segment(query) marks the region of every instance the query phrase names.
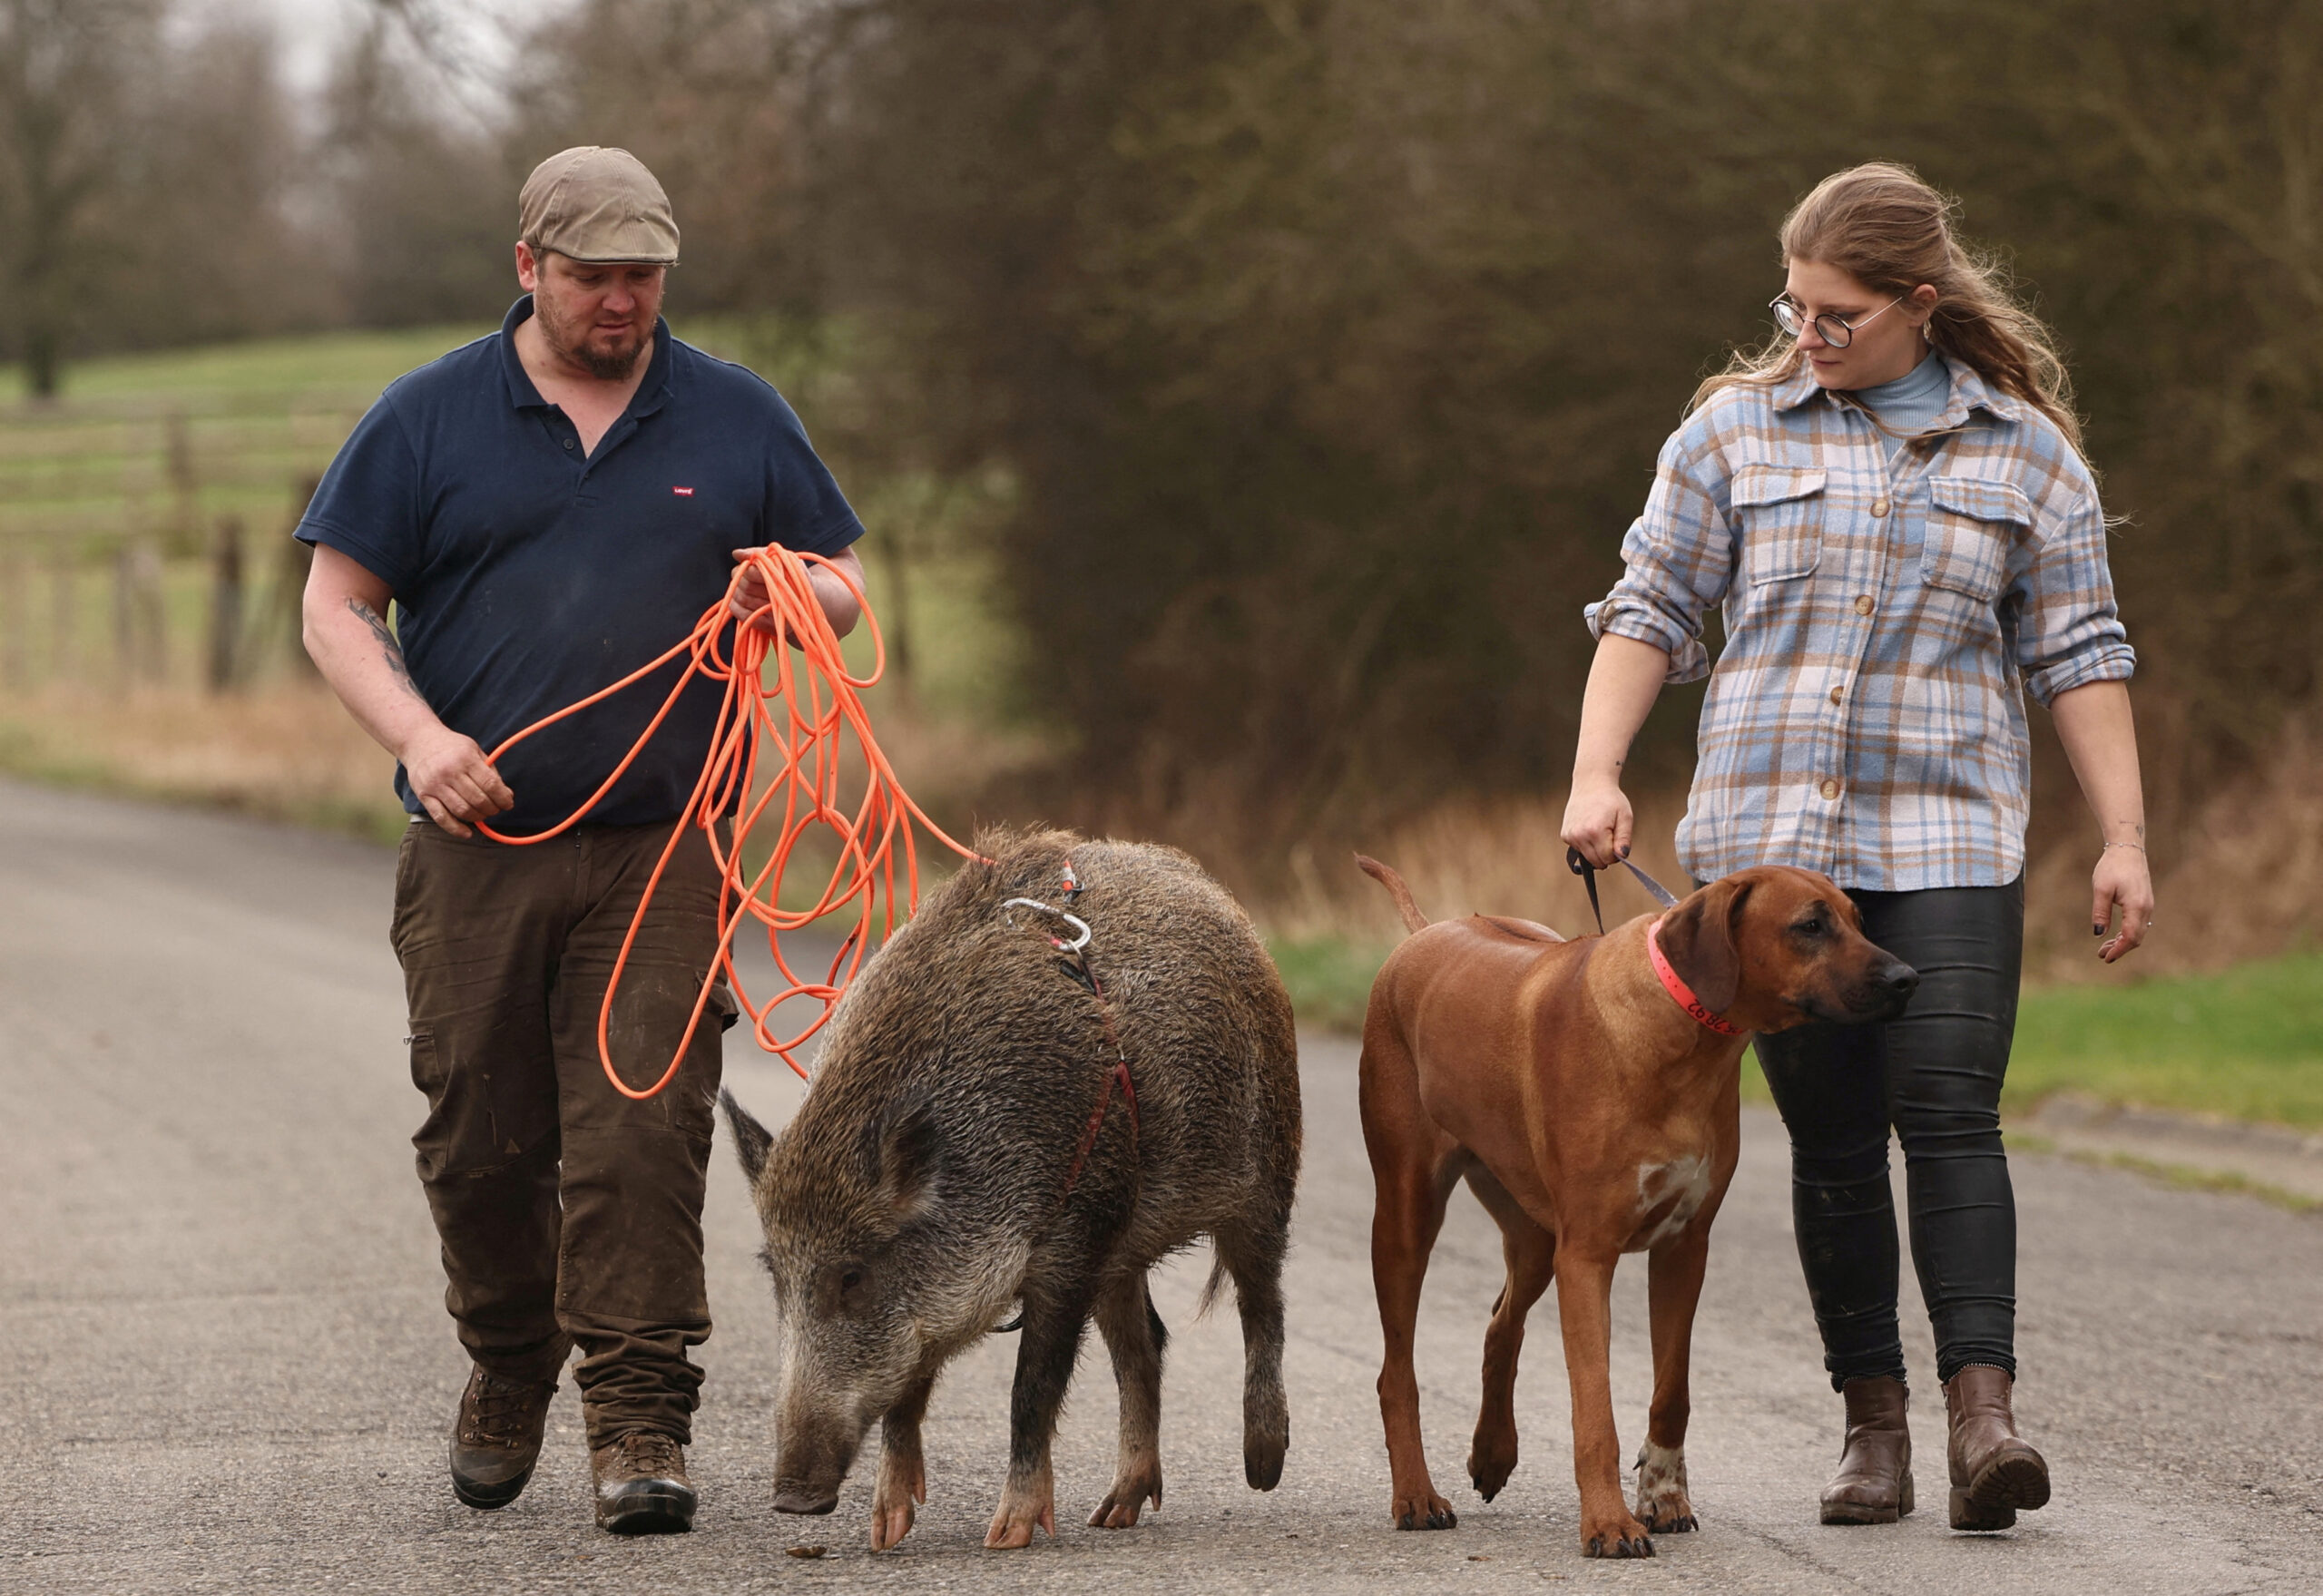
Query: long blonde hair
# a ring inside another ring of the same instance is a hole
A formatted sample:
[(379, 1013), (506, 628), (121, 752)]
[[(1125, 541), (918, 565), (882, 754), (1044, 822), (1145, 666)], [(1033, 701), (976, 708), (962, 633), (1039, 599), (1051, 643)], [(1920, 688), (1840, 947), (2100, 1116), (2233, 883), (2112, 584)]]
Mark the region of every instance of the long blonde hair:
[[(1817, 185), (1786, 217), (1779, 235), (1784, 261), (1810, 260), (1838, 268), (1881, 293), (1907, 294), (1925, 282), (1939, 293), (1926, 332), (1932, 346), (1972, 368), (1991, 387), (2034, 406), (2051, 418), (2078, 452), (2083, 446), (2067, 371), (2048, 328), (2012, 294), (2001, 262), (1963, 245), (1954, 229), (1959, 204), (1898, 163), (1869, 162), (1832, 174)], [(1727, 387), (1776, 385), (1796, 374), (1804, 357), (1797, 340), (1779, 332), (1756, 351), (1736, 351), (1724, 369), (1703, 381), (1688, 405), (1689, 414)]]

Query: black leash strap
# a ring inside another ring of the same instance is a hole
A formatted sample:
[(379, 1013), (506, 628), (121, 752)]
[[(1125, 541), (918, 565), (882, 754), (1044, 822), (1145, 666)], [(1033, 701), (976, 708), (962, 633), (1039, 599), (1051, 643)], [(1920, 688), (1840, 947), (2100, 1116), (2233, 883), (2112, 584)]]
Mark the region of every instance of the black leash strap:
[[(1567, 857), (1568, 869), (1583, 879), (1600, 935), (1604, 934), (1604, 926), (1596, 878), (1597, 871), (1577, 848), (1568, 847)], [(1619, 860), (1663, 908), (1673, 906), (1677, 900), (1674, 896), (1638, 866), (1626, 858)]]

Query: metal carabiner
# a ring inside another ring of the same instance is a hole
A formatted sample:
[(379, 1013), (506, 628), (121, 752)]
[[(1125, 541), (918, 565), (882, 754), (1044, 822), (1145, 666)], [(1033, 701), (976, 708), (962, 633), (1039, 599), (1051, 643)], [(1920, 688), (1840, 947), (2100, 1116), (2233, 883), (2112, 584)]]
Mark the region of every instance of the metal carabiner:
[(1063, 952), (1078, 953), (1089, 946), (1092, 937), (1091, 926), (1081, 918), (1054, 906), (1029, 898), (1018, 897), (1005, 900), (1001, 906), (1005, 909), (1021, 906), (1039, 911), (1063, 921), (1078, 932), (1077, 939), (1068, 944), (1055, 937), (1051, 937), (1052, 943)]

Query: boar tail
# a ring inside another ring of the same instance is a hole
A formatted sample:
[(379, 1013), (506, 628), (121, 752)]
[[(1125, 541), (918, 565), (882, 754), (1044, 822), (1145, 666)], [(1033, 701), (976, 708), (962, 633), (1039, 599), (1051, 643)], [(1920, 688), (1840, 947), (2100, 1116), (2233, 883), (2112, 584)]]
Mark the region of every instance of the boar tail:
[(1417, 907), (1404, 880), (1395, 870), (1374, 859), (1358, 853), (1355, 856), (1357, 864), (1366, 873), (1382, 884), (1389, 894), (1408, 931), (1416, 933), (1431, 924)]
[(1206, 1317), (1222, 1293), (1230, 1277), (1222, 1248), (1219, 1248), (1216, 1260), (1199, 1297), (1195, 1316), (1197, 1320)]

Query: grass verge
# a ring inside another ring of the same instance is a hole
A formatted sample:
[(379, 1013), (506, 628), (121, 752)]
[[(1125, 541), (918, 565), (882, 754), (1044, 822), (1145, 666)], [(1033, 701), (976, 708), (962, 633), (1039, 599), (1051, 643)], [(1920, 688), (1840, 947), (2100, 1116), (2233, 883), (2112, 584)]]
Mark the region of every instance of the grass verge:
[(2143, 1158), (2127, 1153), (2060, 1149), (2052, 1138), (2011, 1131), (2006, 1138), (2010, 1151), (2063, 1156), (2092, 1166), (2132, 1171), (2177, 1190), (2248, 1195), (2298, 1214), (2323, 1211), (2323, 1200), (2230, 1171), (2200, 1168)]
[[(2323, 1125), (2323, 951), (2306, 950), (2213, 974), (2172, 975), (2123, 987), (2035, 986), (2024, 994), (2004, 1101), (2004, 1111), (2020, 1114), (2053, 1092), (2074, 1091), (2107, 1102), (2314, 1128)], [(1323, 935), (1275, 940), (1270, 945), (1302, 1023), (1347, 1030), (1359, 1028), (1368, 986), (1387, 950), (1378, 945)], [(1743, 1091), (1747, 1101), (1770, 1101), (1754, 1058), (1743, 1066)]]

